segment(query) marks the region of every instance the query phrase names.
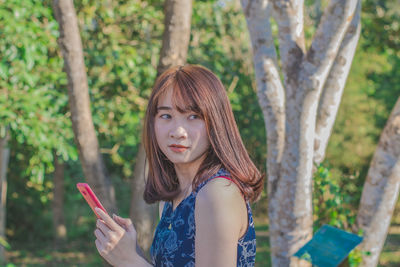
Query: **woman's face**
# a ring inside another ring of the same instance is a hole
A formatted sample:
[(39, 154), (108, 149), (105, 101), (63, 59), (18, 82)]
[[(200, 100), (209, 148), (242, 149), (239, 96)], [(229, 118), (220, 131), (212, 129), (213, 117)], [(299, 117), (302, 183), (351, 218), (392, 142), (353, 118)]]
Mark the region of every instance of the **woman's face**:
[(202, 161), (206, 151), (210, 145), (206, 130), (206, 126), (204, 120), (197, 114), (193, 112), (181, 113), (175, 108), (173, 107), (172, 100), (172, 89), (169, 89), (164, 95), (159, 98), (157, 108), (154, 125), (157, 142), (161, 150), (165, 155), (174, 165), (187, 168), (194, 167), (198, 167)]

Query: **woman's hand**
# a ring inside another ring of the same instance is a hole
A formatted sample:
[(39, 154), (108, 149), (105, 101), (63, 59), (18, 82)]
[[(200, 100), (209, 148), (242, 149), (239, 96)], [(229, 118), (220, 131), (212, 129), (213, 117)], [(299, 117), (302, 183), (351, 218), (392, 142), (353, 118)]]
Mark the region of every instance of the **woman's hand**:
[(97, 228), (94, 233), (97, 239), (95, 241), (96, 246), (99, 253), (107, 262), (114, 266), (132, 266), (136, 261), (138, 256), (136, 251), (137, 237), (136, 231), (130, 219), (125, 219), (115, 215), (113, 215), (114, 220), (107, 214), (96, 207), (96, 213), (102, 218), (97, 220), (96, 224)]

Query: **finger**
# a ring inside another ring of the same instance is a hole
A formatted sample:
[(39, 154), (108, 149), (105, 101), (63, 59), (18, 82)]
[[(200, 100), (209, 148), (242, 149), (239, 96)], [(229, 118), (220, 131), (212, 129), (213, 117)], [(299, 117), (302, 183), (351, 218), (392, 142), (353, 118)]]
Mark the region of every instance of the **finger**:
[(97, 238), (97, 243), (99, 247), (99, 252), (103, 257), (108, 256), (109, 256), (109, 252), (111, 252), (115, 246), (115, 243), (111, 242), (113, 241), (107, 238), (107, 237), (103, 235), (99, 229), (96, 229), (95, 231), (95, 235)]
[(104, 257), (106, 253), (105, 254), (104, 248), (100, 241), (97, 239), (96, 238), (95, 243), (96, 247), (99, 253), (102, 257)]
[(113, 255), (109, 253), (109, 251), (106, 246), (103, 246), (100, 241), (96, 239), (95, 241), (96, 247), (99, 253), (107, 262), (113, 266), (116, 266), (113, 263), (116, 259)]
[(108, 239), (106, 237), (99, 229), (96, 229), (94, 232), (95, 235), (97, 239), (100, 243), (102, 246), (103, 248), (104, 246), (107, 242)]
[(123, 218), (114, 214), (113, 215), (113, 219), (121, 226), (127, 231), (131, 231), (129, 232), (135, 231), (133, 224), (131, 220), (132, 219), (127, 218)]
[(121, 230), (121, 227), (106, 213), (102, 210), (96, 207), (95, 210), (96, 212), (110, 229), (116, 231)]
[(105, 222), (99, 219), (98, 219), (96, 223), (96, 227), (101, 231), (106, 238), (109, 238), (110, 236), (110, 232), (114, 231), (110, 229), (105, 223)]
[(114, 214), (113, 214), (112, 218), (113, 218), (115, 222), (119, 225), (126, 231), (128, 231), (128, 230), (125, 224)]

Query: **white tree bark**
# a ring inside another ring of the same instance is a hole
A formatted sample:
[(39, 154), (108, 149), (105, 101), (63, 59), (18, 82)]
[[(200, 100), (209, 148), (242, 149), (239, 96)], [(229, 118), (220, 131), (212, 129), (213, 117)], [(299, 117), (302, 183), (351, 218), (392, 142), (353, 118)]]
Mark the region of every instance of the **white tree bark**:
[[(253, 1), (243, 0), (241, 1), (250, 34), (253, 51), (254, 66), (256, 74), (257, 92), (259, 103), (263, 112), (267, 136), (268, 150), (267, 165), (268, 177), (267, 184), (269, 208), (268, 212), (270, 223), (270, 239), (272, 244), (278, 244), (277, 236), (279, 236), (279, 217), (277, 213), (279, 205), (275, 196), (280, 174), (280, 166), (282, 154), (284, 146), (285, 126), (285, 117), (284, 108), (285, 102), (284, 89), (280, 79), (276, 53), (269, 20), (271, 12), (272, 6), (271, 2), (266, 0)], [(273, 245), (271, 248), (271, 256), (273, 260), (280, 252), (280, 246)]]
[[(348, 29), (356, 12), (357, 1), (332, 0), (325, 11), (310, 48), (306, 53), (304, 49), (303, 16), (303, 1), (284, 0), (258, 0), (248, 1), (242, 0), (242, 5), (246, 18), (251, 38), (259, 99), (264, 114), (268, 136), (268, 157), (267, 161), (268, 177), (270, 236), (272, 266), (295, 266), (300, 265), (299, 261), (291, 256), (312, 237), (312, 173), (317, 112), (323, 86), (329, 75), (329, 71), (339, 70), (339, 65), (332, 68), (336, 60), (344, 56), (338, 56), (340, 47), (347, 48), (347, 44), (341, 44), (346, 32), (353, 34)], [(274, 7), (274, 15), (279, 28), (279, 42), (282, 71), (285, 83), (285, 92), (282, 87), (276, 62), (276, 52), (274, 48), (269, 23), (272, 2)], [(348, 72), (349, 68), (341, 70)], [(343, 79), (347, 78), (347, 72)]]
[(279, 166), (283, 149), (283, 141), (285, 128), (284, 125), (284, 90), (280, 79), (276, 53), (272, 36), (269, 18), (271, 10), (271, 3), (266, 0), (251, 1), (245, 0), (241, 0), (244, 9), (252, 43), (254, 63), (256, 74), (257, 92), (259, 103), (263, 112), (267, 132), (268, 152), (267, 164), (268, 176), (268, 188), (271, 194), (275, 192), (274, 188), (278, 179), (279, 173)]
[[(300, 63), (305, 53), (304, 27), (304, 0), (273, 0), (273, 16), (278, 24), (279, 34), (279, 47), (281, 66), (286, 88), (293, 88), (286, 85), (293, 83), (297, 84), (296, 78), (293, 74), (297, 72)], [(295, 92), (287, 92), (288, 97)]]
[(300, 67), (301, 76), (308, 77), (303, 82), (307, 89), (320, 91), (321, 90), (335, 60), (345, 34), (353, 18), (356, 14), (356, 8), (360, 1), (350, 0), (331, 0), (323, 15), (314, 37), (310, 48), (307, 52), (307, 56)]
[(399, 195), (400, 179), (400, 97), (395, 106), (381, 135), (378, 146), (374, 154), (367, 176), (363, 189), (357, 220), (358, 225), (360, 229), (364, 230), (364, 238), (360, 246), (363, 251), (369, 251), (371, 255), (363, 255), (361, 266), (373, 267), (378, 265), (379, 256), (385, 241), (395, 205)]
[(319, 103), (318, 107), (317, 116), (316, 133), (314, 145), (314, 163), (318, 165), (323, 161), (328, 143), (336, 117), (339, 108), (345, 85), (350, 69), (360, 35), (361, 28), (360, 15), (361, 3), (358, 3), (358, 10), (351, 23), (344, 38), (328, 77), (325, 83)]

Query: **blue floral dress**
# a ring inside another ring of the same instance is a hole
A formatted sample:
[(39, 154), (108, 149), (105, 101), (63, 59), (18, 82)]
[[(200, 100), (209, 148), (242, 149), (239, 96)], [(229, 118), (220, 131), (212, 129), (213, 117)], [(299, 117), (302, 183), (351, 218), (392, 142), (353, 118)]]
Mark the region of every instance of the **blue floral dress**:
[[(214, 178), (221, 176), (230, 177), (229, 173), (222, 168), (214, 175), (202, 183), (172, 211), (172, 202), (166, 202), (164, 206), (161, 219), (156, 229), (152, 245), (150, 251), (153, 265), (163, 267), (195, 267), (195, 204), (196, 196), (200, 189), (209, 181)], [(237, 267), (253, 267), (255, 263), (256, 247), (256, 239), (254, 225), (251, 208), (248, 200), (246, 204), (248, 212), (248, 228), (243, 237), (239, 239), (237, 247)]]

